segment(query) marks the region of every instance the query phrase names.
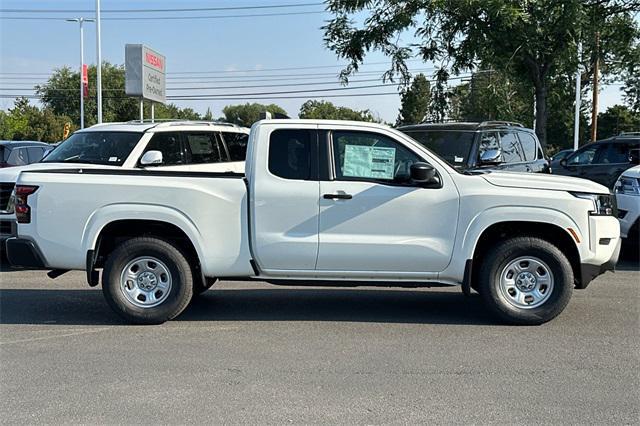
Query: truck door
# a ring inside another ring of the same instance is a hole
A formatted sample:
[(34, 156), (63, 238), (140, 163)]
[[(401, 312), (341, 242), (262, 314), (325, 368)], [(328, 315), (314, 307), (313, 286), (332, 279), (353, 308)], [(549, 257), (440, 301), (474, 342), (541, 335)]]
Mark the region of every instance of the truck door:
[(318, 243), (319, 184), (318, 179), (317, 132), (314, 128), (284, 128), (280, 126), (274, 130), (268, 126), (260, 127), (261, 134), (255, 138), (267, 142), (257, 144), (255, 157), (259, 161), (252, 164), (256, 167), (248, 172), (253, 174), (250, 191), (252, 248), (254, 256), (261, 270), (276, 274), (280, 270), (313, 270), (317, 259)]
[(411, 163), (426, 161), (394, 138), (379, 132), (343, 130), (331, 132), (328, 140), (332, 171), (329, 180), (320, 180), (320, 195), (319, 246), (317, 272), (326, 271), (401, 272), (412, 273), (438, 272), (445, 269), (451, 258), (456, 233), (459, 199), (457, 190), (451, 181), (447, 180), (442, 188), (427, 188), (411, 183), (409, 176)]

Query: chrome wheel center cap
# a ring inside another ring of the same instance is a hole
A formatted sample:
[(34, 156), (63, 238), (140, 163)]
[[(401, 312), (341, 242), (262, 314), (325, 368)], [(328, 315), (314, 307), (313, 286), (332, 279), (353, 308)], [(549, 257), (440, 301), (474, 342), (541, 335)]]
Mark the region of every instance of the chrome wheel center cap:
[(158, 281), (156, 275), (151, 272), (143, 272), (138, 276), (137, 281), (138, 288), (148, 291), (153, 290), (156, 286)]
[(521, 291), (532, 291), (536, 287), (537, 281), (535, 276), (531, 272), (525, 271), (518, 274), (515, 281), (517, 288)]

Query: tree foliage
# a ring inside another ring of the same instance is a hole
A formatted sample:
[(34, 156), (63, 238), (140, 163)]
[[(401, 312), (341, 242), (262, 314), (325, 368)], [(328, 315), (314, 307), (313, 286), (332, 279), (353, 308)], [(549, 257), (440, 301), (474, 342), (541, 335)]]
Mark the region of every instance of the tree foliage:
[(267, 111), (273, 113), (277, 113), (286, 115), (288, 113), (282, 108), (275, 104), (264, 105), (257, 103), (245, 103), (247, 104), (231, 105), (225, 106), (222, 111), (225, 117), (225, 121), (242, 126), (249, 127), (254, 123), (260, 119), (260, 114)]
[(598, 130), (597, 135), (598, 139), (603, 139), (609, 137), (618, 135), (622, 132), (640, 131), (640, 112), (635, 112), (626, 106), (620, 105), (614, 105), (598, 115)]
[[(70, 117), (73, 123), (79, 125), (80, 117), (79, 83), (80, 75), (78, 71), (74, 71), (67, 67), (56, 69), (45, 85), (36, 86), (36, 92), (41, 96), (42, 102), (56, 114)], [(103, 108), (103, 121), (111, 122), (135, 120), (139, 118), (139, 100), (125, 95), (125, 71), (123, 66), (115, 65), (105, 62), (102, 68)], [(91, 126), (97, 122), (97, 95), (95, 83), (96, 79), (96, 66), (88, 66), (89, 86), (89, 96), (84, 100), (85, 112), (85, 126)], [(173, 104), (155, 104), (155, 117), (159, 119), (200, 119), (200, 115), (190, 108), (181, 109)], [(150, 108), (148, 102), (145, 102), (145, 117), (150, 118)]]
[[(440, 84), (444, 84), (450, 72), (456, 74), (465, 70), (474, 69), (481, 63), (528, 83), (532, 88), (536, 98), (536, 131), (543, 144), (546, 143), (548, 111), (547, 104), (550, 83), (558, 72), (566, 73), (577, 66), (577, 43), (583, 41), (587, 61), (591, 64), (596, 56), (600, 58), (604, 75), (613, 73), (629, 61), (629, 50), (638, 37), (638, 25), (633, 19), (633, 13), (640, 10), (640, 2), (635, 0), (495, 0), (409, 0), (400, 2), (391, 0), (329, 0), (328, 8), (336, 16), (324, 27), (326, 45), (351, 63), (341, 72), (345, 80), (359, 68), (368, 52), (380, 51), (391, 58), (391, 67), (383, 77), (390, 80), (398, 76), (406, 83), (410, 76), (406, 63), (409, 58), (417, 55), (425, 61), (440, 63), (441, 67), (435, 74)], [(595, 31), (601, 32), (601, 43), (595, 51)], [(413, 39), (407, 32), (413, 32)]]
[(302, 119), (321, 119), (344, 120), (375, 122), (379, 121), (374, 116), (369, 110), (364, 110), (358, 111), (347, 107), (337, 106), (330, 102), (326, 101), (308, 100), (302, 105), (298, 116)]
[[(72, 124), (70, 118), (66, 116), (62, 116), (55, 114), (51, 108), (39, 108), (30, 104), (27, 98), (17, 98), (13, 107), (8, 112), (0, 111), (0, 139), (7, 140), (28, 140), (35, 141), (56, 142), (63, 139), (64, 127), (66, 123)], [(70, 125), (70, 130), (73, 131), (74, 127)]]
[(427, 118), (431, 101), (431, 97), (430, 84), (426, 77), (422, 74), (418, 74), (413, 80), (410, 87), (406, 88), (401, 95), (401, 106), (396, 123), (398, 126), (403, 125), (414, 124), (422, 122)]

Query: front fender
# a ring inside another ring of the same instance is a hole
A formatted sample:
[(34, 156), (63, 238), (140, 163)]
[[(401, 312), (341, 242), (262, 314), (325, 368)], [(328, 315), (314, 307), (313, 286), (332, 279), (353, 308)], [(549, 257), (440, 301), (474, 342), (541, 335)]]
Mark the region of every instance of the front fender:
[[(572, 228), (576, 233), (581, 241), (588, 242), (588, 226), (584, 224), (578, 224), (567, 214), (559, 210), (546, 207), (520, 206), (499, 206), (490, 208), (478, 213), (470, 220), (465, 228), (461, 228), (460, 237), (456, 243), (455, 254), (449, 267), (439, 275), (439, 279), (445, 283), (461, 283), (464, 277), (466, 260), (473, 258), (476, 247), (483, 233), (492, 226), (503, 222), (528, 222), (554, 225), (561, 229), (574, 240), (567, 228)], [(578, 250), (582, 257), (585, 247), (577, 245)]]

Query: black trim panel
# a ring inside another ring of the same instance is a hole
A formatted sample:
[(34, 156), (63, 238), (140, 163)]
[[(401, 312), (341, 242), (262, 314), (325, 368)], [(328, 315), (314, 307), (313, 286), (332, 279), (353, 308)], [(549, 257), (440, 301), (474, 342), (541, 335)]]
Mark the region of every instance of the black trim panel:
[(14, 238), (9, 238), (6, 242), (7, 256), (9, 263), (13, 266), (35, 269), (46, 269), (46, 265), (44, 258), (34, 242), (26, 239)]
[(56, 169), (30, 170), (25, 173), (62, 174), (74, 174), (97, 175), (151, 176), (154, 177), (181, 177), (204, 178), (224, 178), (241, 179), (245, 177), (244, 173), (228, 172), (203, 172), (181, 171), (158, 170), (140, 169), (104, 169), (82, 168), (76, 169)]
[(606, 272), (607, 271), (614, 271), (619, 258), (621, 247), (621, 239), (618, 239), (618, 243), (610, 260), (606, 263), (602, 265), (584, 264), (580, 265), (581, 278), (575, 288), (578, 289), (585, 289), (593, 279)]

